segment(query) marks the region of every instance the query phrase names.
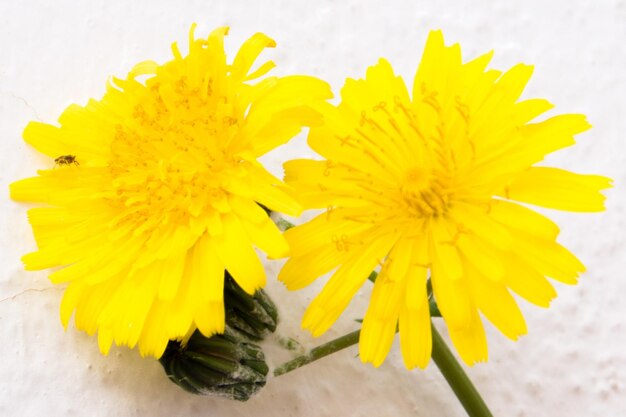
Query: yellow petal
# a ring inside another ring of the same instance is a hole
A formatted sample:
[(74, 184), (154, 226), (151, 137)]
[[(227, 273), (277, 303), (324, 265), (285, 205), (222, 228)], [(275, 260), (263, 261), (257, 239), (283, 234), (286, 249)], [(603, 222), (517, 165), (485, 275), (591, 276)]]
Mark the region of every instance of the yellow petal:
[(549, 240), (555, 239), (559, 233), (559, 229), (557, 225), (549, 219), (536, 212), (518, 204), (501, 200), (493, 200), (490, 209), (489, 214), (493, 219), (507, 227), (522, 231)]
[(106, 327), (101, 327), (98, 332), (98, 344), (100, 351), (104, 355), (108, 355), (111, 345), (113, 341), (113, 331)]
[(171, 300), (176, 296), (179, 290), (179, 286), (182, 279), (186, 261), (186, 256), (182, 253), (178, 253), (160, 262), (159, 263), (161, 278), (158, 295), (159, 299), (166, 300)]
[(399, 317), (400, 342), (403, 359), (406, 367), (411, 369), (417, 366), (422, 369), (426, 368), (431, 356), (432, 346), (431, 323), (428, 303), (424, 303), (420, 307), (415, 309), (411, 308), (407, 305), (402, 306)]
[(146, 320), (138, 343), (140, 354), (144, 357), (149, 356), (157, 358), (160, 358), (165, 350), (169, 341), (169, 337), (166, 332), (166, 328), (163, 324), (167, 313), (163, 302), (155, 302), (152, 306)]
[(200, 331), (207, 337), (215, 333), (223, 332), (225, 323), (223, 297), (224, 275), (224, 267), (211, 246), (209, 235), (204, 235), (193, 248), (192, 263), (187, 271), (190, 281), (190, 297), (193, 302), (194, 321)]
[(584, 265), (570, 252), (565, 248), (556, 242), (539, 238), (520, 232), (515, 231), (513, 235), (516, 241), (516, 247), (515, 254), (543, 275), (546, 275), (550, 277), (566, 284), (575, 284), (580, 273), (585, 271)]
[(289, 290), (296, 290), (301, 289), (309, 285), (319, 277), (331, 271), (347, 259), (353, 252), (337, 250), (335, 244), (332, 244), (321, 247), (316, 250), (300, 256), (292, 256), (285, 264), (279, 273), (278, 279), (285, 284)]
[(224, 227), (224, 233), (219, 236), (211, 238), (210, 242), (212, 247), (217, 253), (222, 263), (231, 274), (240, 287), (250, 294), (254, 294), (254, 292), (265, 285), (266, 278), (263, 266), (254, 250), (250, 241), (241, 223), (236, 217), (229, 215), (222, 216)]
[(506, 286), (528, 301), (541, 307), (548, 307), (552, 299), (556, 297), (557, 293), (551, 284), (542, 274), (515, 255), (511, 254), (505, 255), (503, 253), (503, 257), (507, 261), (507, 272), (504, 278), (504, 282)]
[(437, 269), (438, 273), (444, 275), (446, 279), (454, 281), (459, 280), (463, 274), (462, 265), (453, 235), (450, 232), (446, 223), (435, 220), (431, 222), (432, 239), (431, 252), (430, 256)]
[(287, 230), (284, 235), (291, 247), (291, 251), (292, 256), (300, 256), (316, 250), (322, 247), (334, 244), (336, 247), (338, 242), (349, 242), (354, 240), (352, 237), (372, 229), (370, 225), (359, 223), (346, 221), (337, 216), (322, 213), (306, 223)]
[(577, 174), (556, 168), (540, 167), (533, 167), (519, 175), (515, 179), (506, 189), (504, 195), (507, 198), (544, 207), (577, 212), (596, 212), (605, 210), (604, 203), (605, 198), (599, 191), (611, 187), (610, 178), (597, 175), (589, 175)]
[[(450, 268), (450, 263), (446, 263), (450, 258), (442, 257), (433, 249), (437, 244), (437, 240), (434, 229), (430, 241), (432, 257), (431, 278), (435, 298), (443, 316), (449, 327), (460, 328), (466, 328), (469, 324), (472, 307), (471, 301), (467, 296), (468, 290), (466, 280), (460, 278), (463, 272), (460, 259), (451, 262), (460, 264), (453, 269)], [(458, 275), (451, 275), (451, 273)]]
[(406, 285), (406, 276), (412, 260), (412, 242), (401, 240), (392, 249), (375, 283), (367, 312), (364, 319), (360, 335), (359, 352), (361, 360), (366, 363), (370, 362), (376, 367), (380, 366), (389, 352), (394, 338), (400, 310), (403, 304), (403, 295)]
[(245, 78), (257, 57), (266, 48), (272, 48), (276, 46), (275, 41), (262, 33), (255, 33), (252, 37), (245, 41), (239, 50), (233, 62), (232, 67), (231, 74), (235, 81), (238, 81)]
[(30, 122), (25, 129), (23, 135), (25, 142), (29, 144), (42, 153), (53, 158), (56, 158), (63, 155), (73, 154), (74, 150), (64, 142), (61, 129), (55, 126), (39, 122)]
[(542, 159), (544, 155), (569, 146), (575, 144), (574, 135), (588, 130), (591, 126), (587, 121), (585, 116), (581, 114), (565, 114), (552, 117), (546, 120), (536, 123), (525, 125), (520, 128), (521, 133), (526, 137), (525, 152), (535, 155), (537, 161)]
[(494, 94), (498, 94), (502, 103), (513, 103), (519, 98), (531, 76), (533, 72), (533, 66), (521, 64), (517, 64), (502, 75), (496, 84)]
[(488, 358), (488, 350), (485, 332), (479, 316), (475, 308), (472, 308), (471, 313), (468, 318), (468, 325), (462, 328), (448, 327), (450, 337), (455, 347), (463, 361), (470, 366), (478, 362), (485, 362)]
[(139, 63), (134, 66), (132, 70), (128, 74), (130, 78), (134, 78), (141, 75), (152, 75), (156, 74), (156, 72), (158, 65), (157, 63), (151, 60), (147, 60)]
[(290, 193), (290, 189), (280, 181), (269, 174), (265, 169), (259, 167), (252, 170), (248, 185), (238, 184), (245, 188), (244, 192), (248, 191), (253, 193), (255, 201), (274, 211), (289, 215), (296, 216), (300, 214), (303, 208), (300, 205)]
[(273, 149), (288, 142), (292, 138), (298, 134), (304, 126), (312, 126), (320, 124), (321, 120), (320, 114), (316, 111), (304, 105), (279, 111), (272, 110), (272, 118), (259, 128), (254, 126), (249, 129), (255, 130), (255, 133), (249, 133), (252, 143), (252, 151), (255, 156), (261, 156)]
[(465, 261), (465, 265), (470, 264), (480, 271), (481, 274), (495, 282), (501, 281), (505, 273), (505, 268), (496, 251), (492, 248), (473, 235), (469, 234), (462, 234), (459, 238), (457, 242), (460, 251), (463, 255)]
[(527, 330), (523, 316), (517, 304), (506, 288), (504, 284), (492, 280), (485, 277), (477, 270), (471, 267), (466, 268), (472, 298), (477, 308), (504, 334), (513, 340), (517, 340), (520, 335), (526, 334)]
[[(515, 120), (517, 124), (521, 125), (525, 124), (539, 115), (555, 107), (548, 101), (544, 99), (529, 99), (516, 103), (514, 107), (515, 116)], [(526, 125), (522, 128), (525, 129)]]
[(63, 325), (65, 329), (67, 329), (70, 319), (72, 316), (80, 299), (82, 298), (85, 287), (82, 283), (78, 282), (74, 282), (69, 285), (64, 294), (61, 302), (60, 309), (60, 318)]
[(468, 229), (473, 232), (479, 237), (489, 243), (498, 248), (507, 248), (511, 247), (513, 241), (508, 230), (493, 220), (487, 213), (476, 206), (461, 202), (456, 204), (453, 210), (449, 213), (450, 217), (460, 224), (464, 229)]
[(406, 276), (405, 303), (408, 309), (413, 312), (419, 309), (427, 303), (426, 284), (428, 276), (428, 269), (429, 259), (428, 255), (429, 245), (426, 239), (413, 240), (413, 247), (412, 260), (408, 272)]
[(289, 254), (289, 246), (283, 235), (269, 217), (265, 216), (264, 220), (258, 223), (253, 223), (246, 221), (241, 221), (242, 224), (251, 242), (260, 249), (267, 253), (268, 257), (274, 259), (283, 258)]

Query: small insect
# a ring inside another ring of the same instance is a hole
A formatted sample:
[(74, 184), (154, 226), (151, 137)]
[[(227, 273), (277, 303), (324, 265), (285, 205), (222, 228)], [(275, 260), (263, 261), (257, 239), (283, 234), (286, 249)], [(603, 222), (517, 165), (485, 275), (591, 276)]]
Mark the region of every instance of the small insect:
[(78, 161), (76, 160), (76, 156), (74, 155), (64, 155), (57, 157), (54, 161), (56, 166), (70, 165), (75, 164), (73, 165), (79, 166), (80, 165)]

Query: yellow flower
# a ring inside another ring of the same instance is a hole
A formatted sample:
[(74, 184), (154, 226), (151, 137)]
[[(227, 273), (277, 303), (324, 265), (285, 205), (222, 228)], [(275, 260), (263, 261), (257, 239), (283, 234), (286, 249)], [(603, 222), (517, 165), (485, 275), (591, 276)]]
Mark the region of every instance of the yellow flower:
[(153, 62), (138, 63), (125, 80), (115, 78), (101, 100), (90, 100), (85, 107), (70, 105), (59, 119), (60, 127), (31, 122), (24, 131), (24, 141), (56, 160), (56, 166), (38, 172), (39, 176), (18, 181), (11, 185), (11, 197), (16, 200), (48, 203), (46, 207), (30, 209), (29, 217), (39, 250), (22, 258), (29, 271), (66, 265), (49, 276), (53, 283), (69, 282), (61, 306), (61, 319), (66, 327), (74, 311), (76, 327), (90, 334), (97, 332), (100, 349), (106, 355), (112, 342), (133, 347), (138, 343), (141, 354), (160, 357), (170, 339), (180, 339), (197, 327), (206, 336), (224, 331), (223, 281), (226, 268), (245, 291), (251, 293), (265, 284), (265, 272), (253, 246), (257, 246), (273, 258), (287, 256), (288, 244), (257, 202), (275, 211), (297, 214), (302, 210), (285, 185), (262, 167), (257, 158), (286, 141), (320, 117), (307, 105), (332, 96), (327, 83), (306, 76), (272, 77), (250, 84), (275, 66), (270, 60), (251, 72), (255, 60), (264, 48), (276, 46), (273, 40), (258, 32), (243, 44), (231, 65), (227, 63), (223, 43), (228, 28), (215, 29), (206, 39), (196, 39), (191, 28), (188, 55), (183, 58), (175, 43), (172, 48), (175, 59), (160, 66)]
[(509, 289), (538, 306), (547, 306), (556, 294), (547, 277), (573, 285), (585, 266), (555, 240), (560, 230), (552, 221), (514, 201), (568, 211), (587, 212), (602, 211), (604, 198), (598, 191), (609, 186), (610, 180), (602, 176), (576, 174), (559, 169), (535, 166), (546, 154), (573, 144), (573, 135), (590, 128), (583, 115), (565, 114), (534, 123), (528, 122), (553, 107), (544, 99), (517, 101), (533, 70), (529, 65), (517, 65), (505, 73), (486, 69), (492, 53), (462, 64), (459, 44), (446, 48), (440, 31), (431, 32), (410, 96), (403, 81), (383, 58), (368, 70), (365, 80), (348, 79), (341, 93), (341, 105), (324, 107), (325, 125), (311, 130), (308, 144), (326, 160), (296, 160), (285, 163), (285, 181), (299, 190), (305, 208), (326, 208), (326, 212), (304, 225), (286, 231), (292, 254), (278, 277), (292, 290), (307, 286), (321, 275), (338, 268), (307, 310), (301, 323), (316, 336), (325, 332), (337, 319), (373, 269), (381, 265), (360, 334), (360, 358), (377, 366), (384, 361), (398, 327), (402, 353), (407, 368), (427, 366), (431, 352), (431, 328), (427, 295), (427, 276), (431, 276), (434, 295), (461, 358), (469, 364), (487, 359), (487, 346), (479, 311), (511, 340), (526, 332), (526, 324)]

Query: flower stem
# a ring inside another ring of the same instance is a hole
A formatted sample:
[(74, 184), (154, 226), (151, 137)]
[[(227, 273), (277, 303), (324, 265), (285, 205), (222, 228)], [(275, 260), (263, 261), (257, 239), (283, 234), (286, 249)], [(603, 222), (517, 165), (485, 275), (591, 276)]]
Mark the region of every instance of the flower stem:
[(270, 216), (273, 220), (278, 228), (283, 232), (291, 228), (295, 227), (295, 225), (287, 220), (285, 219), (277, 213), (275, 212), (271, 212), (271, 216)]
[(360, 329), (352, 332), (326, 343), (312, 349), (307, 353), (283, 364), (274, 370), (274, 376), (279, 376), (292, 371), (300, 367), (315, 361), (328, 355), (356, 344), (359, 339)]
[(458, 362), (435, 327), (432, 323), (432, 357), (435, 363), (470, 417), (492, 417), (492, 414), (471, 381)]

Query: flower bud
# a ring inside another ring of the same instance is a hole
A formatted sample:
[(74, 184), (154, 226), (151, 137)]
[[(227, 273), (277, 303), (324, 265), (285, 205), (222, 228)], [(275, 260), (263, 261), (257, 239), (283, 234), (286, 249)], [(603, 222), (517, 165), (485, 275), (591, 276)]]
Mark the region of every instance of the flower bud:
[(226, 324), (224, 333), (207, 337), (197, 330), (192, 335), (186, 343), (170, 340), (163, 356), (159, 360), (170, 380), (188, 392), (203, 395), (217, 395), (245, 402), (265, 385), (268, 369), (262, 349), (253, 342), (262, 340), (267, 334), (275, 331), (278, 317), (275, 305), (262, 289), (251, 295), (247, 294), (226, 271), (224, 286), (224, 297)]
[(225, 274), (224, 293), (224, 297), (226, 324), (234, 330), (240, 332), (246, 337), (254, 341), (260, 341), (269, 333), (273, 333), (276, 329), (278, 318), (277, 309), (273, 302), (263, 290), (259, 290), (253, 295), (249, 295), (240, 287), (237, 284), (227, 271)]
[(246, 401), (266, 384), (266, 379), (269, 369), (266, 363), (262, 349), (257, 345), (252, 343), (239, 332), (227, 326), (224, 334), (220, 334), (207, 337), (196, 330), (184, 347), (180, 342), (170, 341), (163, 356), (159, 360), (171, 381), (190, 393), (204, 395), (216, 395), (240, 401)]

